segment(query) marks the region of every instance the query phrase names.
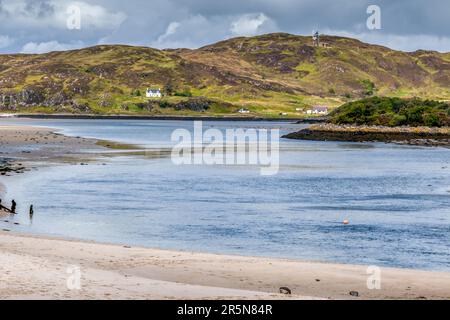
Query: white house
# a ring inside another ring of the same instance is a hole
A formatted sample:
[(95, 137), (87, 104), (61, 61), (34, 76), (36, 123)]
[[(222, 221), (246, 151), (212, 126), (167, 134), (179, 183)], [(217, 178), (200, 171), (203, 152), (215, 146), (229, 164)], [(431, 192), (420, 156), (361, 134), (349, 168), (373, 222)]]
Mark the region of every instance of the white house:
[(328, 108), (323, 106), (316, 106), (306, 112), (307, 114), (312, 115), (310, 114), (321, 115), (327, 115), (328, 113)]
[(146, 93), (146, 97), (149, 98), (161, 98), (162, 96), (161, 90), (159, 89), (151, 89), (147, 88)]
[(238, 112), (242, 114), (245, 114), (250, 113), (250, 110), (243, 108), (241, 108)]

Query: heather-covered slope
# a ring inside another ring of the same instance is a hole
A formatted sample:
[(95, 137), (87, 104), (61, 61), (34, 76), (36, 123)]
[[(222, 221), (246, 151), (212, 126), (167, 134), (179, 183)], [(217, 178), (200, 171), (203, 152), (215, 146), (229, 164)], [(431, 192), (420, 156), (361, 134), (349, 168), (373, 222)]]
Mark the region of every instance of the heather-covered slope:
[[(159, 50), (142, 47), (120, 46), (100, 46), (79, 50), (38, 55), (0, 55), (0, 111), (41, 112), (112, 113), (188, 114), (229, 115), (235, 113), (242, 107), (250, 109), (250, 115), (277, 116), (282, 112), (295, 118), (304, 115), (303, 110), (316, 104), (322, 104), (334, 107), (349, 101), (372, 95), (408, 97), (417, 96), (439, 100), (450, 100), (450, 54), (425, 51), (405, 53), (347, 38), (322, 36), (322, 47), (313, 47), (311, 38), (285, 34), (271, 34), (256, 37), (231, 39), (198, 49)], [(143, 97), (146, 87), (161, 88), (166, 97), (150, 101)]]

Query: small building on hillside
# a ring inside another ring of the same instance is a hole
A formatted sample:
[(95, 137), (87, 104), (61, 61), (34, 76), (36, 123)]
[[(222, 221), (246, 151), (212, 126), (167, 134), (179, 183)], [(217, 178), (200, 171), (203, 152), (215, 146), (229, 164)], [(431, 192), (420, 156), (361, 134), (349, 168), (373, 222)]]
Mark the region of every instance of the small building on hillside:
[(0, 118), (12, 118), (16, 117), (16, 114), (10, 114), (6, 113), (4, 114), (0, 114)]
[(242, 114), (246, 114), (250, 113), (250, 110), (243, 108), (241, 108), (238, 112)]
[(327, 115), (329, 111), (328, 112), (328, 107), (322, 106), (315, 106), (311, 109), (307, 110), (307, 112), (306, 113), (310, 115), (314, 114), (315, 115)]
[(159, 88), (157, 89), (151, 89), (147, 88), (146, 93), (146, 97), (149, 98), (161, 98), (162, 96), (161, 90)]

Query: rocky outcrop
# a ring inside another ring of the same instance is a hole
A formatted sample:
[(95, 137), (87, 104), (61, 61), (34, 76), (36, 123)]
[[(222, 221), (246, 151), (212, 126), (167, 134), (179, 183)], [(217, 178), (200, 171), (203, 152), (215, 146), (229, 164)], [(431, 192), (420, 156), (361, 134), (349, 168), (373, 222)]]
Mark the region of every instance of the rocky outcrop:
[(193, 98), (177, 103), (169, 103), (171, 102), (157, 100), (139, 103), (125, 103), (121, 105), (121, 110), (128, 111), (132, 109), (132, 107), (136, 107), (142, 110), (150, 112), (151, 111), (158, 107), (164, 109), (168, 108), (172, 108), (178, 111), (184, 110), (188, 110), (198, 112), (203, 112), (208, 110), (213, 102), (213, 101), (209, 100), (205, 98)]
[(33, 107), (50, 107), (57, 111), (91, 112), (91, 109), (87, 103), (79, 103), (64, 92), (60, 92), (46, 96), (44, 90), (37, 88), (27, 88), (17, 93), (12, 92), (0, 93), (0, 111), (17, 111), (22, 108)]
[(59, 92), (54, 95), (51, 96), (44, 101), (43, 105), (46, 106), (55, 106), (66, 105), (71, 104), (71, 100), (68, 95), (63, 92)]
[(41, 105), (45, 100), (45, 96), (43, 92), (37, 89), (25, 89), (17, 93), (8, 93), (0, 94), (0, 110), (17, 110), (18, 107), (25, 106), (34, 106)]
[(189, 110), (197, 112), (202, 112), (207, 111), (212, 103), (210, 100), (203, 98), (195, 98), (187, 101), (182, 102), (175, 104), (174, 109), (178, 111), (181, 110)]
[(367, 126), (341, 126), (325, 124), (326, 125), (315, 125), (303, 130), (285, 135), (281, 138), (304, 140), (323, 141), (371, 142), (382, 142), (429, 146), (450, 146), (450, 128), (444, 128), (408, 127), (397, 127)]

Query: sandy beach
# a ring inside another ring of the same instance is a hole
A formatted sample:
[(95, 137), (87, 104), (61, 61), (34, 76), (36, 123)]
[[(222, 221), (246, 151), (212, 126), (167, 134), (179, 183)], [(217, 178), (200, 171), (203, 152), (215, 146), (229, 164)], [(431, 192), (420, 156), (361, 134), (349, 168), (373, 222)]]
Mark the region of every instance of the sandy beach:
[[(401, 269), (381, 268), (381, 289), (370, 290), (366, 284), (370, 276), (367, 266), (346, 265), (292, 260), (236, 256), (163, 250), (79, 241), (19, 234), (10, 231), (7, 226), (13, 223), (8, 212), (0, 211), (0, 217), (5, 227), (0, 232), (0, 299), (450, 299), (450, 273), (431, 272)], [(86, 157), (85, 150), (105, 150), (94, 140), (64, 136), (46, 129), (23, 127), (0, 127), (1, 160), (4, 175), (19, 174), (24, 170), (28, 170), (37, 163), (47, 164), (60, 160), (81, 161)], [(81, 289), (69, 288), (67, 284), (73, 280), (79, 270)], [(280, 294), (280, 287), (287, 287), (292, 291), (292, 295)], [(0, 198), (4, 188), (0, 182)]]
[[(367, 290), (367, 266), (344, 265), (288, 260), (172, 251), (56, 239), (15, 234), (2, 231), (0, 235), (0, 299), (7, 299), (232, 299), (450, 299), (450, 274), (445, 273), (385, 268), (381, 268), (381, 290)], [(80, 290), (67, 288), (75, 273), (78, 269), (81, 276)], [(279, 294), (279, 287), (287, 287), (292, 290), (292, 295)], [(349, 291), (358, 291), (359, 297), (351, 296)]]

